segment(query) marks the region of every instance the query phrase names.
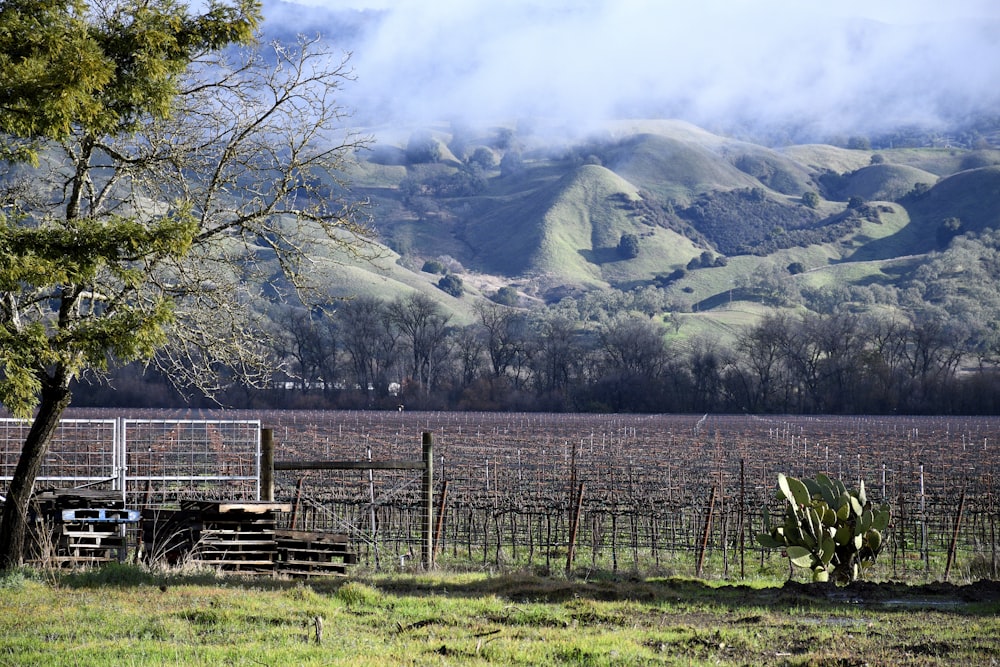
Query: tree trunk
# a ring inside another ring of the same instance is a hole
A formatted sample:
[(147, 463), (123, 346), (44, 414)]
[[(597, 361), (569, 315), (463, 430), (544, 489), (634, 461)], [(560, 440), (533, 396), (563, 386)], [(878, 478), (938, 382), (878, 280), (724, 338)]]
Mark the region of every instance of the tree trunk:
[(61, 386), (46, 386), (41, 392), (39, 407), (25, 442), (7, 494), (0, 523), (0, 573), (22, 565), (27, 531), (27, 518), (30, 500), (36, 480), (63, 412), (70, 404), (71, 394), (68, 388)]

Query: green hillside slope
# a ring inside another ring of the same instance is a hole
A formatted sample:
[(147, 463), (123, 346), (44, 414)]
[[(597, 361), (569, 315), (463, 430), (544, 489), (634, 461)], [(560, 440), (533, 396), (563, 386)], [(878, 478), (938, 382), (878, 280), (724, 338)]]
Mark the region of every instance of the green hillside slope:
[[(1000, 228), (1000, 167), (987, 167), (960, 172), (942, 179), (922, 194), (910, 196), (900, 202), (906, 208), (911, 222), (890, 236), (875, 240), (859, 249), (855, 255), (857, 259), (889, 259), (896, 256), (926, 253), (943, 248), (954, 234)], [(945, 230), (945, 223), (950, 219), (957, 220), (960, 226), (953, 230)]]
[(919, 183), (933, 185), (939, 179), (936, 175), (926, 171), (905, 165), (885, 164), (876, 164), (861, 168), (848, 174), (842, 178), (839, 193), (841, 199), (846, 200), (852, 197), (858, 197), (866, 201), (895, 201), (905, 196)]
[(654, 134), (640, 134), (625, 139), (605, 150), (601, 156), (606, 166), (638, 187), (654, 193), (660, 198), (686, 204), (703, 192), (758, 186), (759, 182), (708, 148), (700, 144)]

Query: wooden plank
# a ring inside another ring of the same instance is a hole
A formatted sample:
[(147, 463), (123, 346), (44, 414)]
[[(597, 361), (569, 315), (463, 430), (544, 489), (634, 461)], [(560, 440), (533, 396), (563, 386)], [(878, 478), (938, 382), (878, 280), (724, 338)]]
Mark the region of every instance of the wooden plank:
[(292, 560), (288, 561), (283, 561), (277, 565), (283, 571), (295, 568), (300, 568), (307, 571), (334, 571), (342, 573), (347, 571), (345, 563), (341, 562), (303, 561)]
[(294, 540), (306, 542), (322, 542), (328, 544), (345, 544), (349, 543), (349, 536), (342, 533), (331, 533), (323, 531), (312, 531), (298, 530), (278, 529), (275, 533), (277, 539), (282, 540)]
[(75, 538), (98, 537), (109, 537), (118, 536), (118, 532), (114, 530), (109, 531), (105, 530), (100, 531), (94, 530), (85, 530), (75, 529), (71, 527), (64, 526), (61, 534), (68, 537)]
[(283, 552), (289, 555), (293, 554), (304, 556), (311, 555), (332, 557), (337, 556), (341, 556), (350, 553), (354, 553), (345, 545), (335, 545), (331, 548), (321, 549), (296, 546), (290, 546), (279, 544), (278, 547), (279, 552)]
[(181, 502), (181, 509), (187, 511), (212, 512), (223, 514), (238, 512), (244, 512), (252, 514), (263, 514), (269, 512), (291, 512), (291, 504), (287, 503), (248, 501), (242, 502), (204, 500), (186, 500)]
[(313, 461), (274, 461), (274, 470), (288, 471), (299, 470), (422, 470), (426, 467), (424, 461), (408, 460), (360, 461), (345, 461), (315, 460)]
[(134, 523), (139, 521), (140, 517), (139, 511), (135, 510), (104, 508), (77, 508), (73, 509), (65, 509), (61, 511), (62, 522), (114, 523)]
[(273, 530), (242, 530), (211, 528), (203, 528), (200, 532), (201, 537), (223, 540), (227, 540), (240, 541), (245, 538), (250, 539), (257, 537), (267, 537), (273, 542), (275, 538), (275, 534)]
[[(309, 563), (301, 565), (290, 565), (286, 567), (282, 564), (278, 564), (276, 570), (280, 574), (295, 577), (326, 577), (336, 575), (343, 575), (347, 573), (348, 569), (345, 564), (334, 563), (326, 564)], [(316, 568), (315, 565), (322, 565), (325, 567)]]

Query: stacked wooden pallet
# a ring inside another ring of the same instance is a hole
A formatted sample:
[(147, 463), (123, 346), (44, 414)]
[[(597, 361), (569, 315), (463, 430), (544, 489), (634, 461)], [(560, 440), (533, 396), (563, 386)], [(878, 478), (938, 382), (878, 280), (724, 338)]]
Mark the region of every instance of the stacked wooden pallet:
[(54, 558), (56, 562), (70, 565), (101, 564), (115, 560), (124, 561), (126, 556), (126, 538), (125, 525), (139, 522), (139, 511), (120, 508), (80, 508), (61, 511), (60, 538)]
[(162, 558), (170, 563), (185, 562), (212, 566), (225, 571), (258, 573), (273, 571), (277, 550), (275, 535), (278, 512), (290, 512), (290, 504), (267, 502), (238, 502), (199, 500), (182, 502), (180, 510), (143, 510), (143, 537), (148, 556), (153, 559)]
[(191, 501), (182, 504), (182, 511), (196, 512), (200, 523), (195, 539), (194, 562), (213, 566), (226, 571), (247, 572), (269, 572), (273, 570), (277, 545), (275, 535), (277, 519), (276, 512), (290, 512), (290, 505), (279, 503)]
[(40, 493), (35, 499), (39, 510), (35, 533), (34, 561), (70, 567), (93, 565), (125, 560), (127, 551), (126, 526), (139, 521), (139, 511), (125, 509), (119, 492), (97, 492), (79, 489)]
[(162, 510), (148, 509), (143, 511), (143, 537), (147, 558), (152, 561), (161, 560), (174, 564), (183, 562), (210, 566), (226, 571), (249, 573), (271, 573), (300, 577), (313, 577), (345, 574), (348, 565), (357, 563), (357, 554), (351, 549), (347, 535), (315, 531), (276, 529), (278, 513), (291, 511), (291, 504), (268, 502), (185, 501), (179, 510)]
[(295, 577), (313, 577), (345, 574), (349, 565), (357, 563), (357, 554), (350, 548), (348, 535), (314, 531), (286, 530), (278, 530), (276, 534), (278, 559), (275, 565), (278, 572)]

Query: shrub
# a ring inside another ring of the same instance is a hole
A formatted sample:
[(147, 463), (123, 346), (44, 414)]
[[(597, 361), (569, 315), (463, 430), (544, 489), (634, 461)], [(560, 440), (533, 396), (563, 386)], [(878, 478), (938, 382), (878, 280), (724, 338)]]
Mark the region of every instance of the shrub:
[(521, 172), (524, 168), (524, 164), (521, 153), (511, 151), (504, 154), (500, 162), (500, 168), (501, 176), (511, 176)]
[(639, 253), (639, 239), (636, 234), (628, 233), (622, 235), (617, 247), (619, 255), (626, 259), (631, 259), (637, 257)]
[(447, 273), (447, 269), (443, 263), (437, 260), (427, 260), (424, 264), (421, 270), (426, 273), (439, 274), (443, 275)]
[(494, 296), (492, 298), (493, 301), (501, 305), (510, 306), (517, 306), (519, 303), (519, 296), (517, 290), (509, 286), (505, 286), (498, 289)]
[(494, 169), (498, 163), (496, 156), (493, 151), (485, 147), (481, 146), (476, 148), (472, 155), (469, 157), (468, 162), (471, 165), (475, 165), (484, 170)]
[(461, 297), (464, 292), (464, 287), (463, 282), (460, 277), (453, 274), (450, 274), (443, 277), (438, 281), (437, 286), (446, 293), (457, 298)]
[(419, 131), (412, 134), (405, 151), (407, 160), (410, 164), (429, 163), (434, 163), (439, 161), (442, 155), (441, 146), (429, 131)]

